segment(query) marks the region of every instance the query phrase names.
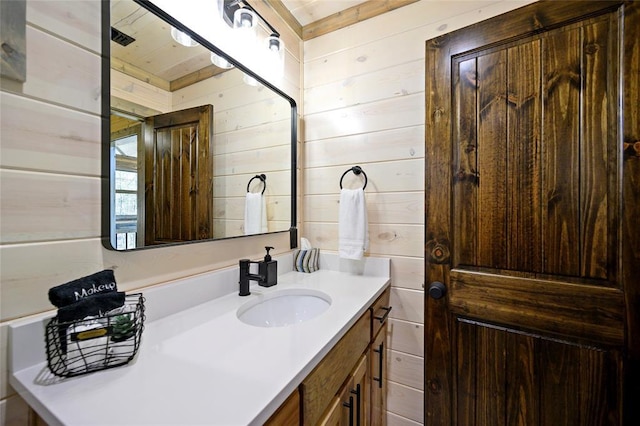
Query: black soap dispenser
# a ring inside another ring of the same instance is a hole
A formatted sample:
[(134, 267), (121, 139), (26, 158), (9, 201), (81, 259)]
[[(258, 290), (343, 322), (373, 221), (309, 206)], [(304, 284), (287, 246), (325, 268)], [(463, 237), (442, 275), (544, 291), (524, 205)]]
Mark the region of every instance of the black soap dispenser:
[(269, 287), (277, 284), (277, 261), (273, 260), (268, 252), (275, 247), (266, 246), (265, 249), (267, 253), (266, 254), (263, 261), (259, 263), (259, 275), (263, 277), (263, 278), (259, 284), (265, 287)]

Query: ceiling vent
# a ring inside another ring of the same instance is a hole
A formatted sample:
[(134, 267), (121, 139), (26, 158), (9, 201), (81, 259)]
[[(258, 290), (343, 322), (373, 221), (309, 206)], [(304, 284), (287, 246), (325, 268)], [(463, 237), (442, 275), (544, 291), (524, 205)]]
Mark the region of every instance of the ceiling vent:
[(123, 46), (126, 46), (135, 41), (136, 40), (132, 37), (112, 27), (111, 28), (111, 40)]

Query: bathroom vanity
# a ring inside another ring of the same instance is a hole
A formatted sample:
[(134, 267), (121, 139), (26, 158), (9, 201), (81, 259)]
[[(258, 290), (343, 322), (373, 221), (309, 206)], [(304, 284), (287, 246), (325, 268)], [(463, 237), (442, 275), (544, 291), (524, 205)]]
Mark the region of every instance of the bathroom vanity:
[[(212, 424), (236, 425), (257, 424), (341, 424), (365, 424), (365, 418), (378, 425), (384, 414), (384, 353), (389, 292), (389, 259), (367, 258), (360, 264), (345, 263), (334, 255), (323, 253), (320, 270), (311, 274), (291, 272), (292, 258), (291, 254), (278, 257), (280, 274), (277, 285), (267, 288), (251, 285), (251, 296), (238, 296), (238, 267), (171, 282), (145, 291), (147, 319), (137, 359), (125, 366), (68, 379), (57, 378), (47, 369), (43, 343), (43, 329), (51, 314), (38, 316), (11, 325), (10, 383), (46, 423), (53, 425), (122, 424)], [(321, 294), (329, 303), (325, 311), (294, 325), (258, 326), (245, 323), (239, 317), (249, 306), (284, 295)]]

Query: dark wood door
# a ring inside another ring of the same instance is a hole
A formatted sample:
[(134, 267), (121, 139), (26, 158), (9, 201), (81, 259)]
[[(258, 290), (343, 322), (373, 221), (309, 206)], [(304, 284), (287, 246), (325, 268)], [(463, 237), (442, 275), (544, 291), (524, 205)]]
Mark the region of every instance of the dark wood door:
[(443, 297), (425, 295), (425, 425), (619, 425), (637, 420), (638, 362), (640, 358), (640, 232), (636, 224), (640, 210), (640, 111), (638, 95), (640, 83), (640, 2), (583, 2), (540, 2), (432, 40), (426, 43), (426, 169), (425, 272), (427, 287), (439, 281), (447, 291)]
[(213, 238), (213, 195), (212, 191), (213, 163), (212, 155), (213, 131), (213, 105), (202, 106), (154, 116), (146, 119), (145, 130), (145, 245), (151, 245)]

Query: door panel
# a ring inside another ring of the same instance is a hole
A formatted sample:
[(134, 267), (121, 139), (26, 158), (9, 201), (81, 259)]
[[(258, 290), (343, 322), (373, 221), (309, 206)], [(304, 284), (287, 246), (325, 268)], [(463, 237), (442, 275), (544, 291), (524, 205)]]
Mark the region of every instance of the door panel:
[(637, 232), (630, 242), (619, 237), (626, 234), (619, 216), (624, 207), (639, 205), (638, 191), (623, 192), (621, 182), (639, 181), (636, 166), (623, 164), (623, 138), (634, 140), (640, 133), (637, 119), (631, 133), (622, 135), (625, 91), (637, 89), (639, 28), (638, 3), (584, 2), (572, 9), (567, 2), (541, 2), (426, 42), (426, 105), (425, 274), (428, 282), (441, 281), (447, 288), (446, 298), (425, 300), (426, 424), (493, 425), (511, 424), (546, 425), (623, 424), (623, 403), (628, 409), (627, 418), (636, 418), (624, 385), (640, 359), (628, 331), (639, 325), (636, 303), (640, 283), (628, 273), (638, 266), (625, 263), (620, 251), (632, 250), (640, 239)]
[[(455, 106), (452, 119), (457, 124), (456, 181), (454, 205), (456, 254), (463, 265), (580, 277), (608, 279), (608, 259), (610, 227), (614, 224), (609, 218), (608, 193), (615, 191), (616, 173), (609, 173), (608, 155), (609, 145), (615, 146), (615, 135), (607, 134), (608, 122), (615, 124), (615, 113), (608, 113), (618, 93), (614, 79), (606, 77), (615, 71), (616, 55), (608, 51), (607, 46), (613, 42), (608, 16), (593, 24), (577, 24), (549, 32), (542, 36), (525, 40), (512, 47), (479, 52), (471, 59), (453, 60)], [(587, 33), (598, 27), (604, 40), (591, 41)], [(589, 64), (599, 62), (606, 64), (611, 66), (591, 75), (595, 67)]]
[[(477, 265), (496, 268), (506, 268), (508, 261), (506, 239), (508, 230), (505, 225), (507, 217), (507, 167), (506, 156), (507, 148), (506, 131), (507, 127), (506, 116), (505, 88), (506, 52), (502, 50), (477, 57), (477, 87), (475, 95), (477, 102), (475, 114), (478, 118), (477, 128), (478, 148), (476, 152), (478, 173), (480, 178), (475, 186), (478, 210), (477, 221), (471, 228), (476, 230), (478, 245)], [(483, 185), (479, 185), (481, 179)]]
[(180, 241), (186, 241), (195, 237), (190, 222), (192, 218), (192, 208), (189, 198), (192, 185), (190, 171), (197, 166), (193, 161), (193, 151), (198, 144), (197, 124), (176, 129), (175, 127), (164, 129), (160, 128), (155, 131), (154, 166), (155, 170), (153, 184), (155, 189), (154, 198), (155, 202), (150, 211), (154, 216), (149, 223), (154, 224), (153, 240), (145, 244)]
[(542, 197), (541, 140), (540, 123), (542, 118), (541, 85), (541, 40), (535, 38), (525, 43), (522, 43), (507, 49), (507, 114), (508, 132), (506, 136), (508, 141), (507, 153), (508, 187), (508, 235), (509, 269), (536, 272), (542, 272), (543, 254), (540, 249), (542, 238)]
[(208, 239), (213, 237), (213, 189), (212, 185), (213, 169), (213, 133), (211, 127), (213, 123), (213, 105), (204, 106), (163, 114), (147, 118), (145, 126), (145, 245)]
[(547, 254), (544, 259), (543, 271), (552, 274), (579, 275), (580, 243), (579, 214), (580, 154), (580, 94), (581, 90), (580, 45), (580, 29), (566, 30), (561, 29), (551, 32), (543, 38), (542, 72), (543, 76), (544, 119), (542, 123), (543, 140), (545, 157), (543, 161), (543, 194), (545, 207), (543, 211), (543, 252)]
[(449, 288), (449, 308), (452, 313), (484, 320), (536, 332), (543, 332), (558, 338), (571, 339), (587, 344), (593, 342), (610, 345), (624, 345), (624, 303), (623, 294), (617, 289), (588, 285), (580, 285), (550, 280), (534, 279), (459, 270), (450, 271), (451, 282)]
[(620, 356), (617, 351), (607, 352), (592, 348), (570, 345), (538, 336), (515, 332), (485, 324), (468, 321), (457, 321), (456, 328), (459, 346), (456, 374), (466, 379), (459, 381), (456, 393), (457, 409), (457, 424), (462, 425), (546, 424), (551, 425), (591, 425), (620, 424), (620, 390), (613, 385), (620, 375)]

